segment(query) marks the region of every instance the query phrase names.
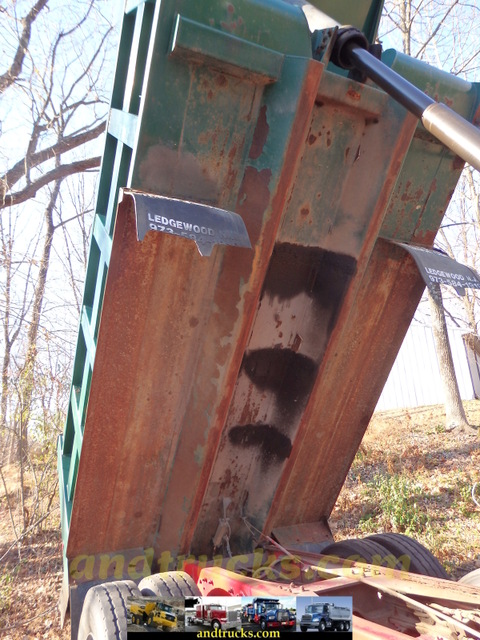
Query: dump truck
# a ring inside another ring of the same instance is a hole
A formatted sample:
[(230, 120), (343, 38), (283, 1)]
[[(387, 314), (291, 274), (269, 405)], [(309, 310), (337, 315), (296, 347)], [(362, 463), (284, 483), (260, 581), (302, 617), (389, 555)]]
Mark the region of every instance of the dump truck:
[(349, 631), (351, 626), (351, 612), (349, 608), (338, 606), (333, 603), (319, 602), (313, 604), (307, 605), (300, 621), (300, 628), (303, 633), (311, 629), (319, 631), (331, 630), (334, 631)]
[(163, 602), (151, 601), (137, 602), (130, 603), (130, 613), (132, 624), (151, 626), (170, 629), (177, 627), (177, 616), (174, 608), (170, 605)]
[(128, 0), (125, 7), (94, 218), (66, 425), (58, 445), (64, 572), (61, 600), (62, 620), (69, 610), (73, 639), (125, 638), (128, 597), (244, 596), (251, 597), (352, 595), (354, 630), (357, 637), (479, 637), (479, 587), (450, 581), (441, 564), (419, 543), (403, 535), (382, 533), (360, 540), (334, 541), (328, 520), (424, 288), (435, 280), (458, 287), (479, 286), (478, 277), (433, 249), (434, 239), (465, 162), (479, 169), (478, 86), (375, 43), (382, 0), (220, 0)]
[(284, 630), (290, 630), (295, 629), (296, 623), (296, 618), (294, 614), (285, 607), (279, 599), (258, 597), (248, 604), (246, 608), (245, 615), (248, 621), (259, 625), (262, 631), (269, 629)]

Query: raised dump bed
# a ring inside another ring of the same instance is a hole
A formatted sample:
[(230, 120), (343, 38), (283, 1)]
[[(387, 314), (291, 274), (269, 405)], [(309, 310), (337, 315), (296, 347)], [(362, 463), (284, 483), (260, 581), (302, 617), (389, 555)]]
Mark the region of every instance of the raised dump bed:
[[(398, 242), (430, 248), (463, 166), (458, 156), (432, 137), (405, 108), (371, 82), (359, 82), (327, 60), (336, 29), (311, 33), (313, 9), (275, 0), (132, 2), (126, 6), (98, 195), (67, 423), (58, 447), (65, 565), (65, 594), (71, 585), (74, 636), (86, 587), (114, 575), (108, 559), (121, 552), (125, 558), (143, 557), (156, 568), (163, 557), (251, 554), (262, 534), (289, 548), (318, 551), (331, 540), (328, 519), (425, 285), (412, 257)], [(479, 103), (476, 87), (393, 52), (384, 53), (386, 63), (472, 121)], [(373, 41), (382, 2), (317, 1), (319, 8), (339, 22), (352, 22)], [(157, 228), (138, 241), (136, 214), (142, 223)], [(207, 205), (196, 222), (188, 217), (197, 203)], [(237, 218), (216, 209), (238, 214), (250, 239), (245, 240)], [(127, 561), (121, 576), (132, 575)], [(98, 568), (103, 553), (105, 576)]]

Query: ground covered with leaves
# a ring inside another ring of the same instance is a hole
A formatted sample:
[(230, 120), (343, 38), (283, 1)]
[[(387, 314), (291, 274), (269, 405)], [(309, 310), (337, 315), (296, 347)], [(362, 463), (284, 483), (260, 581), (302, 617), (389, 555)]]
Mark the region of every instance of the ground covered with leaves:
[[(11, 465), (1, 469), (6, 483), (0, 490), (0, 636), (7, 640), (68, 639), (70, 635), (69, 627), (61, 630), (59, 620), (58, 605), (62, 576), (62, 557), (59, 518), (58, 497), (54, 498), (57, 504), (49, 504), (49, 516), (33, 529), (29, 530), (28, 516), (33, 496), (27, 489), (26, 507), (23, 515), (28, 519), (26, 523), (22, 515), (18, 476), (18, 470)], [(27, 533), (22, 537), (20, 532), (25, 524)], [(8, 493), (8, 501), (5, 493), (5, 485)], [(27, 488), (29, 483), (26, 477)], [(16, 542), (16, 537), (21, 539)]]
[[(477, 427), (467, 432), (445, 432), (445, 417), (442, 407), (426, 407), (405, 411), (385, 412), (374, 416), (355, 459), (330, 521), (336, 539), (363, 537), (375, 532), (401, 532), (416, 538), (434, 553), (454, 580), (480, 566), (480, 509), (476, 504), (480, 499), (480, 401), (465, 402), (469, 422)], [(13, 506), (18, 536), (20, 514), (15, 469), (4, 469), (8, 499), (4, 487), (0, 489), (0, 636), (8, 640), (67, 639), (70, 635), (69, 624), (61, 630), (57, 608), (62, 576), (61, 545), (58, 505), (50, 505), (50, 516), (16, 544), (12, 524), (11, 510)]]
[(480, 401), (464, 402), (470, 425), (476, 427), (464, 432), (445, 430), (445, 416), (442, 406), (422, 407), (406, 411), (392, 411), (376, 414), (372, 419), (330, 519), (330, 524), (336, 539), (363, 537), (373, 533), (394, 532), (403, 533), (416, 539), (433, 552), (454, 580), (480, 566), (480, 509), (475, 502), (480, 502)]

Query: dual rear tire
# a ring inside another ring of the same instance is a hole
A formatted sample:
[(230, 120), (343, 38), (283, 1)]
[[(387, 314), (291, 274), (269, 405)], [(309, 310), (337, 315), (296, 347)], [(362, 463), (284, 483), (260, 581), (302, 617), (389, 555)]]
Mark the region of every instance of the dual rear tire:
[[(196, 584), (187, 573), (179, 571), (150, 575), (142, 579), (138, 586), (131, 580), (112, 582), (94, 586), (87, 592), (79, 624), (78, 640), (127, 640), (127, 618), (129, 606), (128, 599), (146, 596), (155, 596), (166, 599), (200, 596), (200, 592)], [(448, 579), (448, 574), (432, 553), (416, 541), (404, 535), (393, 533), (371, 535), (364, 539), (345, 540), (329, 545), (322, 550), (321, 554), (399, 569), (404, 569), (417, 574), (439, 578)], [(480, 585), (480, 569), (472, 572), (459, 581), (463, 583), (476, 586)], [(262, 621), (265, 626), (261, 625), (262, 629), (266, 628), (266, 621)]]
[(363, 539), (357, 539), (345, 540), (334, 543), (322, 549), (322, 554), (382, 566), (400, 570), (405, 570), (416, 574), (445, 579), (450, 579), (443, 567), (431, 552), (415, 540), (404, 535), (395, 533), (386, 533), (369, 536)]
[[(200, 591), (190, 576), (184, 572), (174, 571), (149, 576), (142, 579), (138, 586), (131, 580), (125, 580), (106, 583), (92, 587), (87, 593), (83, 606), (78, 631), (78, 640), (127, 640), (127, 619), (129, 608), (129, 599), (145, 596), (157, 596), (163, 599), (173, 599), (200, 595)], [(141, 622), (136, 615), (132, 617), (132, 622)]]

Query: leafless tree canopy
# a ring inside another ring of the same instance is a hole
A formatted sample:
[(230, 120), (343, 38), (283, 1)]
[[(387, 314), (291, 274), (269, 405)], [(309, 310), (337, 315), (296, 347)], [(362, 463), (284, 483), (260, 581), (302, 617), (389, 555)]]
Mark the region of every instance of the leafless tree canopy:
[[(2, 102), (10, 109), (7, 120), (14, 121), (20, 104), (23, 117), (22, 126), (30, 129), (23, 146), (3, 150), (4, 162), (0, 164), (0, 209), (23, 203), (36, 196), (39, 190), (59, 179), (95, 168), (99, 165), (100, 157), (84, 151), (87, 143), (96, 139), (105, 130), (105, 90), (100, 75), (104, 66), (106, 43), (111, 31), (97, 7), (105, 3), (91, 2), (64, 6), (60, 22), (59, 9), (49, 9), (48, 0), (38, 0), (22, 18), (18, 14), (24, 3), (14, 2), (4, 11), (3, 22), (11, 28), (5, 37), (13, 51), (13, 58), (8, 68), (0, 77), (0, 94)], [(92, 38), (92, 26), (95, 34), (99, 19), (103, 22), (103, 32)], [(57, 30), (52, 33), (51, 22), (59, 21)], [(73, 152), (82, 148), (80, 157)], [(35, 41), (43, 38), (42, 47)]]
[[(2, 55), (0, 66), (0, 342), (1, 353), (0, 442), (3, 455), (0, 465), (13, 461), (19, 467), (22, 502), (20, 531), (26, 530), (30, 523), (25, 519), (24, 486), (33, 481), (37, 492), (32, 518), (41, 518), (52, 503), (56, 435), (63, 429), (65, 405), (69, 392), (73, 346), (80, 307), (94, 192), (94, 173), (99, 164), (108, 103), (113, 56), (113, 31), (109, 17), (112, 3), (107, 0), (77, 0), (73, 3), (62, 0), (5, 0), (0, 7), (0, 44)], [(31, 440), (40, 446), (40, 456), (32, 457)]]

